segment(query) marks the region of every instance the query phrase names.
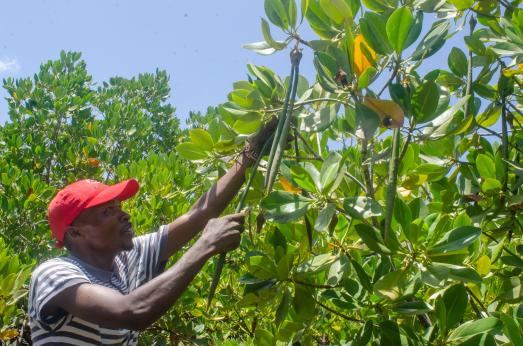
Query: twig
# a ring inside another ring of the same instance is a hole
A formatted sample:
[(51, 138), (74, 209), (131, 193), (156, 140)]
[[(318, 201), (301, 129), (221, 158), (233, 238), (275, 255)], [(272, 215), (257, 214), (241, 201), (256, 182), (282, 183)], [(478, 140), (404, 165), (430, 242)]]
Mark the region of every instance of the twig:
[(379, 97), (392, 81), (396, 76), (398, 72), (400, 64), (398, 60), (396, 60), (395, 65), (393, 72), (387, 81), (377, 95)]
[(319, 301), (315, 299), (314, 299), (317, 304), (325, 309), (330, 312), (346, 320), (352, 321), (360, 323), (365, 323), (365, 321), (355, 318), (348, 316), (329, 307)]
[[(520, 256), (519, 256), (514, 253), (509, 249), (505, 246), (503, 244), (503, 250), (515, 257), (518, 258), (520, 258)], [(497, 243), (498, 245), (500, 242), (492, 236), (487, 233), (483, 232), (481, 233)]]
[(318, 284), (314, 284), (301, 281), (290, 278), (285, 281), (289, 281), (300, 285), (314, 288), (327, 289), (331, 289), (336, 288), (341, 286), (342, 285), (338, 285)]
[(471, 296), (478, 304), (484, 312), (488, 315), (488, 312), (486, 308), (478, 297), (473, 293), (471, 289), (465, 286), (465, 287), (467, 291)]

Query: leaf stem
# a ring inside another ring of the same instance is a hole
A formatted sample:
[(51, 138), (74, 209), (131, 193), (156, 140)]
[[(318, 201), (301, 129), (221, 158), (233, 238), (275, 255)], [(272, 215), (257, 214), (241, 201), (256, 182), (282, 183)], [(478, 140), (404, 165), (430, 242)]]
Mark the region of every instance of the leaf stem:
[(388, 244), (389, 235), (391, 230), (391, 222), (393, 213), (394, 205), (394, 201), (396, 196), (397, 182), (397, 178), (399, 163), (400, 132), (396, 127), (393, 131), (392, 149), (391, 158), (389, 165), (389, 184), (387, 192), (386, 209), (385, 223), (384, 232), (384, 240), (385, 244)]

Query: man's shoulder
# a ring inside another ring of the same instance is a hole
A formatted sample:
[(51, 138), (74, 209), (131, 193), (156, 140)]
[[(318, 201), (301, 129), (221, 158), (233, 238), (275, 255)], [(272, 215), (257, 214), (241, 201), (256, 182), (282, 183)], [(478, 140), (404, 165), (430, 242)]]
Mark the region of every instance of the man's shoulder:
[(77, 271), (81, 269), (72, 261), (68, 257), (64, 256), (60, 256), (53, 258), (49, 259), (41, 263), (33, 270), (32, 274), (32, 278), (38, 277), (44, 273), (51, 271), (54, 271), (59, 269), (63, 271)]

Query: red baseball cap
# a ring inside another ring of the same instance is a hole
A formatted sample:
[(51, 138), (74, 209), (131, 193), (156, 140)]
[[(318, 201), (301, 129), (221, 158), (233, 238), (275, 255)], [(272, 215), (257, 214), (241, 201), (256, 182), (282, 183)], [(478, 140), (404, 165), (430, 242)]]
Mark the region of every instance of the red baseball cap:
[(134, 196), (139, 189), (139, 183), (134, 179), (129, 179), (113, 185), (107, 185), (94, 180), (87, 179), (75, 182), (60, 190), (50, 203), (48, 207), (48, 219), (53, 237), (57, 239), (56, 247), (63, 247), (64, 236), (68, 227), (83, 210), (114, 200), (122, 201)]

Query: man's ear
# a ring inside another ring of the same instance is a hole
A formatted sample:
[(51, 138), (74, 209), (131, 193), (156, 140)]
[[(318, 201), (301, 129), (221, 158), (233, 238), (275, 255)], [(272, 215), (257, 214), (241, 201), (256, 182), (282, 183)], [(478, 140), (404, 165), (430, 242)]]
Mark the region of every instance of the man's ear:
[(66, 238), (70, 238), (67, 240), (73, 241), (76, 239), (80, 238), (82, 233), (79, 227), (71, 225), (69, 225), (65, 234), (64, 239)]

